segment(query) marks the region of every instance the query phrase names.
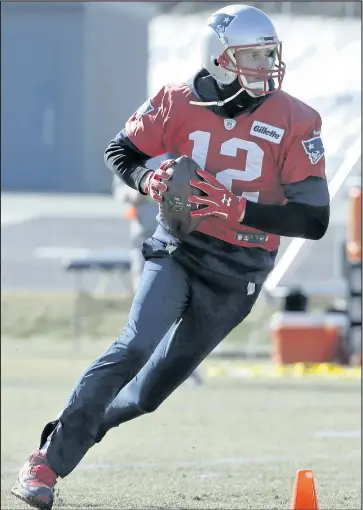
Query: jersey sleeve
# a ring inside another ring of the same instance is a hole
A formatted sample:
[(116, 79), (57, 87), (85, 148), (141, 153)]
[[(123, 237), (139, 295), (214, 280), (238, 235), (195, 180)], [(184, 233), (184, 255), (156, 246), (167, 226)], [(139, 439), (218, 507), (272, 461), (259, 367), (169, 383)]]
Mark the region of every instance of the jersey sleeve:
[(321, 136), (321, 117), (317, 114), (308, 122), (304, 122), (302, 126), (298, 129), (298, 133), (292, 140), (291, 144), (284, 161), (281, 172), (281, 183), (284, 185), (302, 181), (309, 177), (315, 177), (326, 178), (325, 169), (325, 159), (323, 142)]
[(154, 96), (146, 100), (134, 114), (129, 119), (126, 123), (125, 130), (132, 143), (141, 151), (151, 157), (155, 157), (162, 154), (172, 151), (172, 126), (173, 112), (172, 114), (173, 104), (171, 90), (166, 85)]

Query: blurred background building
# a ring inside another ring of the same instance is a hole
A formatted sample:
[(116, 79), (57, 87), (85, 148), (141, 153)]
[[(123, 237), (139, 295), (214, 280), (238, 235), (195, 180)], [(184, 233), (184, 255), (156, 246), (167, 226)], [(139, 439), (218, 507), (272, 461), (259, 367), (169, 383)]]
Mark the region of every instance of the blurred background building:
[(1, 4), (2, 126), (2, 189), (8, 191), (72, 192), (77, 193), (109, 193), (111, 188), (111, 175), (104, 171), (103, 152), (109, 141), (120, 129), (127, 118), (139, 103), (143, 102), (147, 94), (148, 46), (148, 25), (154, 9), (152, 5), (134, 6), (126, 3), (76, 2), (5, 2)]
[[(2, 225), (2, 289), (70, 289), (74, 281), (64, 272), (63, 259), (78, 256), (86, 257), (95, 252), (129, 250), (133, 248), (132, 229), (124, 214), (130, 204), (112, 198), (115, 188), (113, 177), (103, 162), (104, 149), (134, 111), (165, 82), (187, 79), (199, 66), (198, 37), (200, 27), (210, 13), (223, 6), (223, 2), (1, 2), (1, 119)], [(349, 302), (351, 294), (358, 297), (355, 306), (355, 323), (361, 324), (361, 287), (350, 292), (347, 267), (355, 266), (354, 281), (361, 278), (361, 252), (353, 256), (346, 246), (352, 246), (352, 232), (362, 231), (351, 225), (351, 187), (360, 192), (361, 174), (361, 2), (249, 2), (271, 14), (283, 43), (283, 59), (288, 63), (284, 89), (317, 109), (322, 115), (328, 177), (333, 200), (331, 225), (323, 241), (283, 240), (277, 268), (265, 285), (268, 292), (284, 296), (288, 288), (294, 287), (311, 294), (316, 292)], [(359, 344), (359, 328), (354, 343)]]
[[(168, 79), (165, 59), (159, 51), (160, 47), (173, 53), (174, 68), (181, 52), (183, 72), (188, 70), (185, 59), (193, 59), (192, 45), (196, 43), (197, 33), (184, 24), (185, 32), (182, 38), (167, 36), (152, 29), (152, 20), (163, 14), (180, 22), (182, 17), (193, 17), (200, 23), (204, 14), (224, 6), (222, 2), (197, 2), (159, 2), (152, 3), (102, 2), (3, 2), (1, 6), (2, 60), (2, 190), (7, 191), (31, 191), (89, 193), (109, 193), (111, 188), (111, 176), (103, 170), (103, 151), (110, 138), (121, 128), (127, 118), (149, 93), (148, 75), (155, 74), (147, 65), (160, 57), (159, 64), (164, 66), (163, 72), (159, 72), (158, 81)], [(321, 15), (360, 20), (361, 2), (251, 2), (269, 13), (299, 16)], [(316, 41), (309, 41), (309, 32), (297, 34), (308, 52)], [(336, 40), (344, 45), (343, 33), (337, 32)], [(330, 47), (334, 53), (340, 48)]]

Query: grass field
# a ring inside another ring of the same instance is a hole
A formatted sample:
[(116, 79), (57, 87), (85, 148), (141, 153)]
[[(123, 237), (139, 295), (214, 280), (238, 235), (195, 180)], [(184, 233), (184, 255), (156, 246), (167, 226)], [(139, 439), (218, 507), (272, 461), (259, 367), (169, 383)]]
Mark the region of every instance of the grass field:
[[(186, 383), (166, 401), (157, 412), (129, 423), (109, 433), (102, 443), (94, 447), (71, 475), (58, 483), (59, 493), (54, 508), (95, 510), (106, 509), (289, 509), (296, 469), (304, 468), (314, 469), (320, 509), (361, 509), (361, 412), (360, 379), (317, 379), (305, 377), (272, 379), (237, 379), (227, 378), (207, 379), (201, 388)], [(87, 342), (81, 353), (74, 353), (69, 343), (56, 341), (49, 338), (48, 342), (2, 340), (1, 457), (2, 474), (1, 509), (26, 509), (22, 503), (12, 497), (9, 492), (18, 470), (28, 454), (38, 443), (40, 430), (45, 422), (54, 418), (61, 408), (80, 372), (104, 347), (101, 342)], [(205, 373), (211, 360), (201, 367)]]
[[(88, 294), (84, 294), (81, 301), (81, 314), (78, 305), (75, 309), (75, 292), (62, 292), (1, 291), (1, 335), (5, 337), (28, 340), (35, 337), (52, 338), (57, 341), (73, 342), (76, 347), (86, 338), (98, 342), (103, 338), (111, 342), (121, 333), (126, 322), (128, 313), (132, 302), (130, 296), (106, 294), (95, 297)], [(251, 313), (241, 325), (236, 328), (222, 344), (237, 344), (242, 348), (251, 340), (250, 333), (258, 329), (260, 344), (268, 344), (268, 326), (271, 315), (277, 308), (258, 301)], [(78, 321), (81, 316), (79, 334), (75, 333), (73, 318), (77, 310)]]

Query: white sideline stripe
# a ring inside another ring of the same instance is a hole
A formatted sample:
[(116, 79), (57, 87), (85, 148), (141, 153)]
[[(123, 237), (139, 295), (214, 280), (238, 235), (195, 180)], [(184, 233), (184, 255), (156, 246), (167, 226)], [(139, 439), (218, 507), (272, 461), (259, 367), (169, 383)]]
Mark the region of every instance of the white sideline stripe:
[(1, 214), (1, 226), (5, 226), (18, 224), (23, 223), (27, 221), (33, 220), (34, 218), (38, 218), (36, 214), (16, 212), (4, 211), (2, 209)]
[(316, 438), (320, 438), (325, 439), (325, 438), (332, 439), (346, 439), (361, 438), (361, 432), (360, 428), (355, 430), (340, 431), (328, 430), (316, 431), (313, 436)]
[[(288, 246), (273, 270), (268, 277), (264, 285), (267, 291), (271, 292), (275, 289), (290, 266), (307, 239), (294, 238)], [(329, 182), (329, 189), (331, 201), (335, 197), (340, 188), (361, 156), (361, 139), (358, 138), (347, 152), (347, 157)]]
[[(296, 461), (296, 456), (289, 456), (269, 455), (271, 456), (253, 457), (238, 457), (214, 459), (201, 461), (196, 460), (175, 462), (166, 461), (162, 462), (136, 462), (114, 463), (81, 464), (75, 469), (78, 471), (89, 471), (107, 469), (114, 470), (123, 470), (131, 468), (152, 469), (163, 467), (169, 468), (190, 467), (207, 467), (244, 464), (252, 464), (259, 463), (263, 464), (270, 463)], [(327, 459), (349, 459), (357, 456), (361, 456), (361, 449), (354, 449), (343, 455), (318, 454), (309, 456), (310, 460)], [(3, 468), (0, 471), (4, 474), (10, 474), (18, 472), (20, 466)]]

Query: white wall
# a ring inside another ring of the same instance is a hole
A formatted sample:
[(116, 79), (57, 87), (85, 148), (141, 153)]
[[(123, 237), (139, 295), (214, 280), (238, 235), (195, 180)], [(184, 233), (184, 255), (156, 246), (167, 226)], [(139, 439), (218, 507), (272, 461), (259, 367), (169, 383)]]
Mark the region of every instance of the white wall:
[[(272, 18), (283, 43), (283, 58), (287, 64), (287, 71), (283, 86), (284, 90), (296, 96), (318, 110), (323, 120), (323, 133), (326, 152), (328, 174), (335, 171), (344, 157), (345, 153), (361, 133), (361, 23), (359, 19), (333, 19), (317, 17), (292, 17), (280, 15)], [(198, 37), (201, 26), (209, 14), (184, 16), (165, 15), (154, 18), (149, 27), (149, 61), (148, 88), (149, 94), (153, 94), (166, 82), (176, 82), (185, 80), (200, 67)]]

